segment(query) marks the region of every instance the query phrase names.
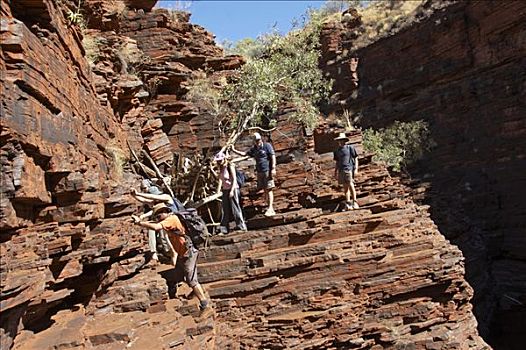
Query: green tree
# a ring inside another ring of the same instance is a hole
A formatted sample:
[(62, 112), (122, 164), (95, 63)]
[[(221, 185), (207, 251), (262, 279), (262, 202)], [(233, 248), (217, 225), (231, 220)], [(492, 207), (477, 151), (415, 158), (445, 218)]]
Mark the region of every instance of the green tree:
[[(332, 82), (325, 79), (317, 64), (320, 57), (319, 40), (321, 29), (325, 17), (316, 11), (308, 11), (303, 27), (297, 28), (285, 35), (273, 31), (256, 39), (244, 39), (234, 45), (225, 44), (227, 51), (242, 54), (247, 58), (246, 63), (224, 84), (212, 84), (212, 77), (207, 77), (208, 81), (196, 80), (189, 84), (187, 99), (201, 101), (200, 105), (205, 107), (210, 114), (217, 118), (222, 131), (228, 135), (223, 150), (234, 144), (241, 134), (249, 128), (255, 126), (272, 126), (274, 115), (283, 104), (294, 104), (295, 112), (289, 114), (291, 120), (302, 124), (310, 129), (317, 124), (320, 114), (318, 106), (328, 95), (331, 89)], [(196, 190), (198, 176), (193, 176), (193, 184), (189, 186), (187, 202), (204, 204), (218, 196)], [(199, 169), (193, 169), (191, 174), (202, 174), (207, 172), (202, 165), (198, 165)]]
[(319, 112), (317, 106), (323, 99), (327, 98), (332, 83), (324, 78), (318, 67), (318, 60), (320, 55), (319, 44), (319, 38), (322, 22), (317, 12), (311, 11), (307, 14), (308, 20), (303, 28), (296, 29), (284, 36), (274, 31), (255, 40), (245, 39), (235, 46), (248, 53), (249, 61), (239, 70), (237, 79), (227, 86), (223, 93), (224, 100), (228, 102), (231, 110), (236, 111), (235, 116), (231, 122), (231, 126), (239, 133), (250, 126), (259, 125), (274, 114), (282, 103), (289, 102), (293, 103), (297, 109), (295, 113), (291, 114), (291, 119), (298, 122), (310, 128), (315, 126), (318, 120)]
[(374, 160), (383, 162), (392, 167), (396, 172), (406, 168), (417, 160), (421, 159), (423, 155), (433, 147), (434, 143), (430, 136), (428, 125), (425, 121), (420, 120), (412, 122), (404, 122), (396, 121), (390, 126), (376, 131), (372, 129), (365, 130), (363, 134), (363, 145), (366, 150), (375, 153)]

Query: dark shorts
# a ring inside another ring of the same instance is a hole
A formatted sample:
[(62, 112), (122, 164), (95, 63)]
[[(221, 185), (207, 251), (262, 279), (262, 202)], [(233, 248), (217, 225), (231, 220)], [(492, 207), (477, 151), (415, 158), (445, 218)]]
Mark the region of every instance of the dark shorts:
[(187, 257), (178, 255), (175, 269), (176, 283), (185, 280), (188, 285), (192, 288), (196, 286), (199, 283), (197, 277), (197, 262), (199, 253), (197, 250), (193, 250)]
[(353, 172), (351, 171), (344, 171), (340, 170), (338, 173), (338, 183), (341, 185), (347, 184), (349, 185), (353, 183)]
[(275, 187), (274, 179), (270, 177), (270, 173), (271, 172), (268, 171), (264, 172), (258, 172), (257, 175), (257, 188), (258, 190), (263, 189), (271, 189)]

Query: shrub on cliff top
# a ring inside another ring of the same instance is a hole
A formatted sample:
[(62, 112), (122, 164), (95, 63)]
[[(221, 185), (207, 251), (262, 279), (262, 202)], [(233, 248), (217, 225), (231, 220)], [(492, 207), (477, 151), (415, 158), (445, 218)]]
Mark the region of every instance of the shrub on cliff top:
[(396, 172), (406, 168), (420, 158), (433, 147), (434, 143), (430, 137), (430, 133), (426, 122), (420, 120), (412, 122), (404, 122), (396, 121), (390, 126), (377, 131), (370, 129), (365, 130), (363, 134), (363, 145), (365, 150), (376, 153), (372, 160), (385, 162), (387, 165), (392, 167)]

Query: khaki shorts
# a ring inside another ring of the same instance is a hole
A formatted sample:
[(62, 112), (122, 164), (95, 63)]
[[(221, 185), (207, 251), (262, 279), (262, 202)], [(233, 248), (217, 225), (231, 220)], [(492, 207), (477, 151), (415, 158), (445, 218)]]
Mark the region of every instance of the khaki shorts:
[(349, 185), (353, 183), (353, 172), (351, 171), (339, 171), (338, 174), (338, 182), (340, 185), (349, 184)]
[(190, 248), (192, 250), (191, 254), (187, 257), (178, 255), (176, 264), (175, 269), (175, 281), (176, 283), (184, 281), (192, 288), (196, 286), (199, 283), (197, 277), (197, 268), (196, 268), (198, 257), (198, 251), (194, 249)]
[(268, 171), (266, 172), (258, 172), (257, 175), (257, 188), (258, 190), (263, 189), (271, 189), (275, 187), (274, 179), (270, 177), (270, 172)]

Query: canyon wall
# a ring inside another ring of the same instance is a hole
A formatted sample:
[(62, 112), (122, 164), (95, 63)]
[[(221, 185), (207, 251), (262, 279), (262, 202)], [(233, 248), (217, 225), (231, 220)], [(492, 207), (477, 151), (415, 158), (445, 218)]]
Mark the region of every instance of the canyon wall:
[[(419, 194), (431, 207), (432, 217), (442, 233), (462, 250), (466, 260), (467, 281), (475, 288), (474, 306), (481, 332), (496, 348), (517, 349), (521, 347), (524, 328), (526, 293), (524, 278), (526, 270), (526, 238), (524, 228), (526, 221), (526, 176), (526, 117), (526, 5), (520, 1), (464, 1), (451, 4), (431, 13), (426, 13), (430, 1), (413, 16), (414, 21), (388, 36), (358, 50), (352, 50), (352, 39), (345, 41), (345, 36), (337, 36), (334, 51), (348, 51), (348, 58), (333, 62), (328, 72), (341, 71), (337, 79), (336, 99), (341, 103), (335, 109), (347, 108), (360, 117), (360, 124), (365, 127), (379, 128), (388, 126), (395, 120), (406, 121), (423, 120), (428, 122), (436, 146), (426, 158), (411, 170)], [(350, 62), (358, 63), (353, 75), (347, 71)]]
[[(478, 335), (470, 301), (473, 291), (464, 279), (464, 262), (460, 251), (446, 240), (429, 217), (429, 207), (413, 202), (410, 189), (372, 160), (372, 154), (363, 151), (360, 132), (350, 133), (351, 141), (360, 152), (360, 171), (357, 184), (361, 209), (349, 212), (333, 212), (342, 197), (333, 179), (333, 137), (342, 130), (327, 122), (311, 133), (286, 119), (292, 107), (284, 105), (278, 119), (278, 129), (270, 135), (278, 157), (278, 187), (275, 191), (277, 216), (269, 219), (261, 215), (264, 205), (261, 193), (256, 193), (252, 160), (240, 164), (249, 177), (243, 195), (250, 232), (213, 237), (211, 244), (200, 256), (199, 275), (214, 304), (214, 315), (202, 318), (190, 290), (182, 285), (173, 299), (168, 296), (166, 283), (172, 279), (169, 266), (151, 264), (145, 231), (131, 224), (128, 216), (143, 209), (129, 196), (129, 188), (140, 186), (130, 153), (145, 148), (162, 170), (170, 169), (174, 151), (183, 153), (204, 152), (219, 145), (215, 119), (185, 97), (193, 80), (208, 77), (219, 84), (244, 62), (238, 55), (225, 57), (209, 32), (189, 22), (188, 14), (153, 8), (153, 0), (87, 0), (77, 9), (77, 1), (19, 0), (1, 2), (2, 127), (0, 132), (2, 169), (0, 253), (0, 345), (2, 349), (173, 349), (236, 348), (361, 349), (403, 348), (426, 349), (480, 349), (489, 348)], [(250, 137), (242, 138), (236, 148), (249, 148)], [(73, 15), (83, 13), (83, 30)]]
[[(168, 300), (166, 280), (149, 266), (148, 244), (145, 234), (130, 222), (129, 215), (143, 209), (129, 194), (130, 187), (139, 188), (140, 179), (129, 165), (131, 144), (138, 151), (144, 142), (153, 142), (147, 149), (160, 164), (171, 151), (170, 142), (164, 132), (156, 132), (163, 124), (153, 121), (150, 127), (144, 108), (151, 98), (147, 79), (131, 69), (151, 63), (137, 48), (135, 40), (121, 33), (121, 26), (127, 28), (146, 16), (141, 25), (159, 25), (177, 41), (176, 26), (182, 27), (179, 38), (189, 38), (187, 34), (192, 33), (190, 49), (200, 44), (215, 55), (221, 55), (208, 32), (188, 24), (188, 17), (171, 16), (166, 10), (145, 15), (156, 1), (126, 1), (127, 8), (119, 1), (85, 1), (79, 9), (76, 1), (1, 1), (0, 58), (2, 93), (1, 157), (2, 167), (0, 208), (1, 226), (0, 239), (1, 275), (0, 316), (0, 345), (2, 349), (16, 348), (93, 347), (140, 338), (158, 348), (172, 346), (211, 347), (213, 329), (211, 319), (199, 320), (196, 302), (189, 300)], [(140, 341), (134, 346), (144, 350), (145, 343)], [(139, 54), (141, 65), (129, 53)], [(143, 125), (149, 130), (149, 134), (142, 132)], [(180, 330), (166, 332), (167, 327)]]

